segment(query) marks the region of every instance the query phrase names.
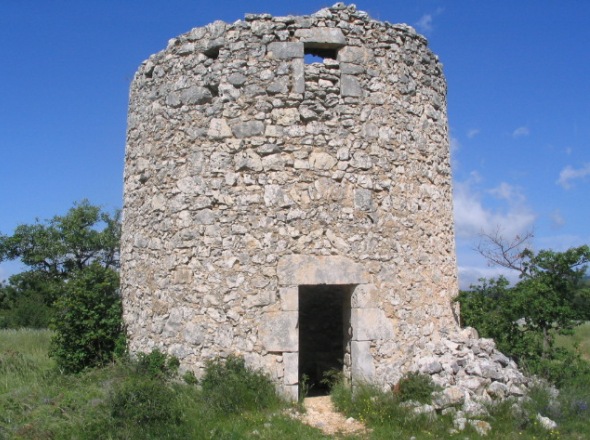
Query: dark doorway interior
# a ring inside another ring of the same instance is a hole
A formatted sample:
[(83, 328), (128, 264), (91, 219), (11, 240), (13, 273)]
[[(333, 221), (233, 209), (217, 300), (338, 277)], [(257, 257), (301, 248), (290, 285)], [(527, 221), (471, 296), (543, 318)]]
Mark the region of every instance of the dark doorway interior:
[(299, 289), (299, 385), (307, 388), (308, 395), (320, 395), (329, 393), (329, 387), (322, 382), (327, 372), (334, 369), (342, 372), (344, 355), (347, 343), (346, 333), (349, 326), (351, 285), (301, 285)]

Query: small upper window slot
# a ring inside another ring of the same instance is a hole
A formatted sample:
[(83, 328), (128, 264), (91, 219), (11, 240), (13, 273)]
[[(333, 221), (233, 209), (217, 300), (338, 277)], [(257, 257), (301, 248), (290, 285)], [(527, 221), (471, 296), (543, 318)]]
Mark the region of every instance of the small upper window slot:
[(325, 59), (330, 59), (337, 60), (337, 52), (338, 52), (336, 48), (326, 48), (312, 47), (304, 46), (304, 60), (306, 64), (316, 63), (323, 63)]
[(216, 47), (212, 47), (203, 52), (208, 58), (212, 59), (216, 59), (219, 57), (220, 49), (222, 47), (218, 46), (214, 46)]

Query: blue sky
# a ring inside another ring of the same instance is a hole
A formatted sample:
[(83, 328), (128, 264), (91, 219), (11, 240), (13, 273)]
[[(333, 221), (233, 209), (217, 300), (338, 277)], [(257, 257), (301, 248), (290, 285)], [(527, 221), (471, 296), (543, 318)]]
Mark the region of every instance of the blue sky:
[[(590, 12), (590, 2), (585, 0), (553, 1), (466, 0), (368, 1), (357, 1), (357, 7), (377, 19), (410, 24), (428, 38), (430, 46), (443, 62), (448, 85), (448, 113), (452, 141), (457, 247), (461, 285), (466, 286), (480, 277), (498, 274), (474, 251), (479, 233), (500, 228), (506, 238), (534, 229), (533, 248), (562, 250), (590, 242)], [(268, 12), (274, 15), (309, 14), (333, 3), (311, 0), (292, 2), (266, 1), (130, 0), (88, 1), (4, 0), (0, 1), (0, 47), (3, 59), (0, 75), (0, 233), (9, 234), (20, 224), (65, 213), (74, 202), (86, 198), (108, 210), (122, 207), (122, 181), (128, 90), (134, 73), (143, 60), (166, 47), (168, 39), (218, 19), (233, 22), (248, 12)], [(0, 262), (0, 280), (22, 269), (16, 262)]]

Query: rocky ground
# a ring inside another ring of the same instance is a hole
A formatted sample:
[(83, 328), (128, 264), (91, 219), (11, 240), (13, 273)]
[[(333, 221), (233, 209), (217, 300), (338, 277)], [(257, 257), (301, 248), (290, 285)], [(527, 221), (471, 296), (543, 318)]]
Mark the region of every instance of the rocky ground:
[(342, 434), (360, 434), (367, 432), (367, 428), (360, 422), (351, 417), (347, 418), (342, 414), (336, 411), (331, 400), (330, 396), (318, 396), (314, 397), (309, 397), (305, 399), (303, 404), (305, 409), (305, 413), (296, 413), (294, 417), (311, 426), (319, 429), (327, 435)]

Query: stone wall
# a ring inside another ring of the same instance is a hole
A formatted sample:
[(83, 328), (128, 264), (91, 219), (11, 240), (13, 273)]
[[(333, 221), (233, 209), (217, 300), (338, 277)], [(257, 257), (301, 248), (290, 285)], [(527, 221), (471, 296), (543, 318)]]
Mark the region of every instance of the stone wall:
[[(287, 395), (296, 396), (298, 381), (298, 290), (301, 285), (346, 285), (350, 295), (344, 364), (351, 379), (391, 384), (416, 365), (416, 356), (457, 330), (451, 300), (457, 292), (446, 103), (446, 85), (438, 58), (428, 49), (426, 40), (409, 27), (377, 21), (352, 6), (338, 4), (309, 16), (250, 15), (232, 24), (216, 22), (172, 39), (165, 50), (152, 56), (140, 66), (131, 86), (126, 156), (122, 259), (122, 295), (131, 351), (147, 351), (157, 347), (179, 358), (183, 367), (200, 375), (207, 359), (234, 353), (244, 355), (249, 365), (269, 372)], [(308, 54), (320, 55), (324, 62), (306, 63)]]

